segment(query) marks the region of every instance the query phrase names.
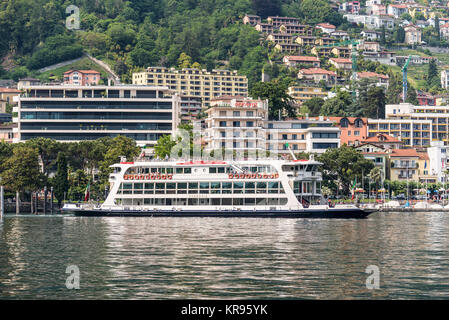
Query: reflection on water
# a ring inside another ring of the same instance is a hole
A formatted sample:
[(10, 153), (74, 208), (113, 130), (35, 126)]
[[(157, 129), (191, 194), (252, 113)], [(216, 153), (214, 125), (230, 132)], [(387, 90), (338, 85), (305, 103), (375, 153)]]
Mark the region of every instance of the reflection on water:
[[(337, 220), (214, 218), (92, 218), (52, 216), (6, 216), (0, 223), (0, 298), (7, 299), (27, 298), (36, 299), (96, 299), (232, 298), (370, 299), (375, 298), (399, 299), (449, 298), (449, 215), (442, 213), (377, 213), (364, 220)], [(368, 290), (364, 284), (368, 275), (364, 272), (368, 265), (377, 265), (380, 270), (380, 290)], [(68, 290), (65, 286), (67, 265), (77, 265), (80, 270), (80, 290)]]

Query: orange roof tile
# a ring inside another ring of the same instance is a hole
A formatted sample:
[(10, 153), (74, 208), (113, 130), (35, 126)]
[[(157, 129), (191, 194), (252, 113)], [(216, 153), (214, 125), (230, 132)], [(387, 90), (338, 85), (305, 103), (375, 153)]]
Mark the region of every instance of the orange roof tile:
[(394, 149), (393, 151), (392, 149), (391, 157), (419, 157), (418, 153), (417, 153), (416, 149)]
[(320, 62), (320, 59), (316, 57), (308, 56), (286, 56), (287, 59), (293, 61), (299, 61), (316, 62)]
[(365, 72), (357, 72), (357, 76), (360, 78), (373, 78), (373, 77), (385, 79), (389, 79), (388, 75), (385, 75), (373, 72), (367, 72), (363, 71)]
[[(385, 134), (380, 133), (375, 136), (366, 138), (363, 142), (366, 143), (378, 142), (383, 143), (401, 143), (401, 141), (397, 139), (392, 136)], [(385, 138), (385, 140), (381, 140), (380, 138), (381, 136)]]
[(336, 73), (334, 72), (319, 68), (310, 68), (308, 69), (301, 69), (299, 72), (303, 74), (313, 75), (314, 74), (321, 74), (336, 75)]

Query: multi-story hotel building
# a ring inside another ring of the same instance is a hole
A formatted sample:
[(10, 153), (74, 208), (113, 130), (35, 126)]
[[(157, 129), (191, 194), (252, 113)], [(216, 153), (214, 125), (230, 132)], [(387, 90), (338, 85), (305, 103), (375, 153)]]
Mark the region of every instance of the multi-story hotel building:
[(206, 128), (204, 137), (205, 147), (205, 151), (209, 152), (214, 150), (229, 149), (242, 153), (250, 151), (261, 151), (265, 150), (265, 134), (264, 123), (268, 117), (268, 100), (255, 100), (251, 98), (246, 98), (242, 96), (224, 96), (211, 100), (211, 107), (206, 112), (207, 116), (206, 123)]
[(213, 70), (209, 72), (205, 70), (186, 68), (179, 70), (173, 68), (157, 67), (148, 67), (145, 71), (134, 73), (132, 77), (134, 85), (165, 86), (183, 95), (198, 97), (202, 98), (203, 107), (209, 107), (211, 100), (220, 96), (227, 95), (234, 95), (247, 96), (248, 92), (248, 81), (246, 76), (238, 76), (237, 71), (219, 70)]
[[(426, 126), (422, 133), (428, 132), (425, 136), (426, 139), (422, 141), (422, 145), (426, 146), (430, 145), (430, 141), (444, 141), (445, 145), (448, 145), (449, 139), (449, 130), (448, 126), (449, 122), (449, 106), (417, 106), (407, 103), (402, 103), (395, 105), (386, 105), (385, 109), (386, 119), (402, 119), (414, 121), (426, 121), (430, 122), (430, 127)], [(419, 140), (419, 134), (415, 136)]]
[(418, 119), (414, 120), (408, 119), (368, 119), (368, 137), (374, 137), (379, 133), (383, 133), (397, 138), (402, 141), (404, 146), (409, 147), (413, 147), (428, 146), (430, 143), (433, 135), (432, 128), (432, 120), (424, 120)]
[(266, 121), (266, 138), (267, 150), (272, 153), (288, 154), (290, 149), (294, 152), (323, 153), (330, 148), (336, 148), (340, 147), (340, 128), (335, 126), (335, 122), (320, 116), (318, 119), (299, 119), (280, 121)]
[(12, 119), (18, 125), (14, 130), (17, 135), (14, 140), (19, 142), (38, 137), (52, 138), (59, 141), (66, 142), (86, 140), (92, 140), (102, 137), (122, 135), (132, 138), (140, 145), (154, 145), (161, 135), (173, 133), (179, 122), (180, 96), (175, 94), (165, 87), (148, 87), (127, 85), (121, 86), (90, 86), (66, 85), (52, 86), (41, 85), (37, 86), (24, 87), (24, 93), (18, 97), (18, 106), (12, 110), (18, 114)]

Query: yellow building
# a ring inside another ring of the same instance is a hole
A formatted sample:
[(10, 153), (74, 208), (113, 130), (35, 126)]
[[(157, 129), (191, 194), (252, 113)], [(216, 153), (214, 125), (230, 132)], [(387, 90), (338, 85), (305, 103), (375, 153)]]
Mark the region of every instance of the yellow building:
[(247, 96), (248, 92), (248, 79), (244, 76), (238, 76), (237, 71), (221, 70), (214, 70), (210, 71), (190, 68), (185, 68), (181, 70), (176, 70), (175, 68), (155, 67), (148, 67), (145, 71), (132, 74), (133, 84), (138, 85), (163, 86), (167, 87), (181, 94), (189, 96), (202, 98), (203, 104), (203, 108), (209, 106), (211, 99), (224, 95), (234, 95)]
[(323, 98), (323, 99), (327, 97), (327, 92), (323, 91), (323, 89), (322, 88), (314, 87), (296, 86), (292, 86), (288, 88), (288, 94), (292, 97), (293, 97), (297, 104), (301, 105), (304, 102), (311, 99), (316, 97), (319, 98)]
[(15, 97), (18, 97), (21, 92), (22, 91), (12, 88), (0, 88), (0, 100), (3, 100), (7, 102), (5, 103), (11, 104), (15, 104), (16, 102), (14, 100)]
[(419, 181), (419, 155), (415, 149), (394, 149), (390, 155), (390, 177), (392, 181)]

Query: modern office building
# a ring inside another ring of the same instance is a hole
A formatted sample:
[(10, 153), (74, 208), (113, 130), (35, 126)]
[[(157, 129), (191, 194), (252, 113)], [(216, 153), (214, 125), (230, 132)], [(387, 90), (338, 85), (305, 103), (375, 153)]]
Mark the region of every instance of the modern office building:
[(138, 85), (161, 86), (165, 86), (183, 95), (198, 97), (202, 99), (203, 108), (208, 107), (212, 99), (225, 95), (232, 95), (247, 96), (248, 92), (248, 81), (246, 76), (238, 76), (237, 71), (219, 70), (214, 70), (210, 71), (197, 69), (187, 68), (180, 70), (174, 68), (156, 67), (148, 67), (145, 71), (141, 72), (133, 73), (133, 84)]
[(179, 122), (181, 97), (165, 87), (137, 86), (130, 85), (118, 86), (92, 86), (66, 85), (60, 86), (41, 85), (37, 86), (24, 87), (24, 92), (18, 98), (18, 106), (12, 110), (18, 114), (12, 119), (18, 126), (13, 130), (17, 134), (13, 142), (19, 142), (38, 137), (52, 138), (64, 142), (87, 140), (93, 140), (101, 137), (123, 135), (134, 139), (140, 145), (154, 145), (161, 135), (173, 133)]

